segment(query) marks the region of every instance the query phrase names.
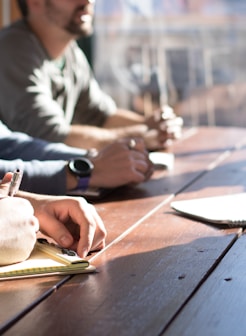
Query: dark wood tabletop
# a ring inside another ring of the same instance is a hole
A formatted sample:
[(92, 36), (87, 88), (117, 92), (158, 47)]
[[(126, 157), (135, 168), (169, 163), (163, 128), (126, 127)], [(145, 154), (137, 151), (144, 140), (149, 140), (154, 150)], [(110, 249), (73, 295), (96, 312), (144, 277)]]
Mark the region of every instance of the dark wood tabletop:
[(54, 276), (31, 279), (0, 281), (0, 334), (9, 335), (108, 335), (142, 335), (169, 335), (173, 336), (184, 335), (190, 336), (201, 335), (245, 335), (246, 331), (245, 311), (246, 307), (246, 240), (242, 228), (229, 228), (212, 225), (178, 215), (170, 208), (170, 202), (176, 200), (236, 193), (245, 191), (246, 185), (246, 131), (242, 128), (210, 128), (187, 129), (181, 139), (175, 143), (171, 149), (176, 156), (173, 170), (156, 170), (150, 181), (137, 186), (122, 187), (116, 190), (95, 205), (103, 220), (108, 232), (106, 249), (87, 257), (97, 267), (97, 273), (68, 276)]

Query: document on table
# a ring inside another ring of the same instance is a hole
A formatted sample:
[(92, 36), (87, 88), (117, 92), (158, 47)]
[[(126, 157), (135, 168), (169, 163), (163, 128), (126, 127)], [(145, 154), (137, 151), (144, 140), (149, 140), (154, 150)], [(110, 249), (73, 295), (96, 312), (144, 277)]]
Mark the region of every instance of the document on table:
[(150, 152), (149, 154), (149, 158), (155, 166), (156, 168), (160, 168), (170, 170), (172, 170), (174, 166), (174, 161), (175, 159), (174, 154), (170, 153), (162, 152)]
[(187, 200), (175, 201), (171, 203), (171, 207), (178, 212), (186, 216), (190, 217), (211, 223), (218, 224), (223, 224), (232, 227), (246, 226), (246, 193), (240, 193), (238, 194), (234, 194), (211, 197), (193, 199)]

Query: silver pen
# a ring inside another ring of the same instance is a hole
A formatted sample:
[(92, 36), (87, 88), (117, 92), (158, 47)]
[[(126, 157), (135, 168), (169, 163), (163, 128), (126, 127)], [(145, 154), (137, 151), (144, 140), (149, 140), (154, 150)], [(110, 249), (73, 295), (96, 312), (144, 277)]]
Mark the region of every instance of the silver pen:
[(20, 184), (22, 179), (23, 173), (21, 170), (17, 169), (16, 169), (13, 174), (10, 184), (8, 194), (8, 196), (13, 196), (18, 192)]

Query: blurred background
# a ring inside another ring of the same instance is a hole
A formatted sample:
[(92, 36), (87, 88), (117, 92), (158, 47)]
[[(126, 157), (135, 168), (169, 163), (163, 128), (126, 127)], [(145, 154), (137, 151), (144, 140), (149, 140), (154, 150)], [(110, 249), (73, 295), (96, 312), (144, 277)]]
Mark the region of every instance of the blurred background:
[(94, 69), (100, 83), (122, 106), (134, 108), (140, 112), (147, 113), (158, 104), (167, 102), (174, 107), (184, 117), (186, 125), (225, 125), (246, 126), (246, 0), (240, 0), (102, 0), (97, 0), (96, 5), (95, 36), (94, 47)]
[[(174, 107), (177, 113), (183, 117), (186, 126), (207, 125), (235, 126), (246, 127), (246, 0), (97, 0), (96, 5), (94, 34), (88, 39), (79, 40), (78, 43), (85, 52), (94, 70), (96, 77), (100, 84), (116, 101), (122, 107), (134, 109), (139, 113), (149, 114), (158, 106), (167, 103)], [(1, 26), (19, 17), (15, 5), (15, 1), (9, 0), (1, 0)]]

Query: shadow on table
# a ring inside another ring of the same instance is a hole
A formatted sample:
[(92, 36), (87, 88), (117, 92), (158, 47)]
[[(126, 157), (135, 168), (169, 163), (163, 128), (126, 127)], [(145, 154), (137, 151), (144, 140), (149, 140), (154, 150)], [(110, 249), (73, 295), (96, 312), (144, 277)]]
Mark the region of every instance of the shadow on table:
[[(202, 229), (199, 234), (207, 234), (212, 236), (196, 239), (193, 233), (194, 240), (187, 243), (185, 239), (192, 237), (183, 232), (185, 237), (174, 239), (172, 246), (165, 247), (167, 237), (164, 232), (156, 238), (154, 234), (144, 239), (145, 252), (138, 253), (138, 248), (144, 248), (141, 235), (133, 241), (125, 241), (128, 247), (128, 252), (123, 244), (122, 249), (118, 246), (116, 255), (112, 255), (112, 259), (104, 263), (100, 256), (97, 261), (99, 273), (95, 275), (91, 275), (84, 282), (81, 276), (73, 278), (61, 291), (57, 298), (57, 304), (62, 297), (64, 303), (72, 297), (74, 307), (80, 307), (79, 312), (69, 312), (69, 305), (65, 303), (64, 319), (67, 313), (73, 319), (74, 325), (86, 315), (83, 332), (90, 332), (94, 335), (100, 334), (100, 329), (103, 325), (104, 334), (112, 335), (112, 331), (122, 335), (147, 335), (150, 330), (152, 335), (159, 335), (168, 325), (179, 311), (213, 270), (234, 238), (230, 235), (215, 234), (208, 228), (204, 233)], [(149, 238), (149, 249), (155, 244), (158, 248), (147, 251)], [(125, 252), (125, 256), (117, 256)], [(86, 306), (80, 302), (87, 302)], [(80, 289), (78, 292), (78, 284)]]

